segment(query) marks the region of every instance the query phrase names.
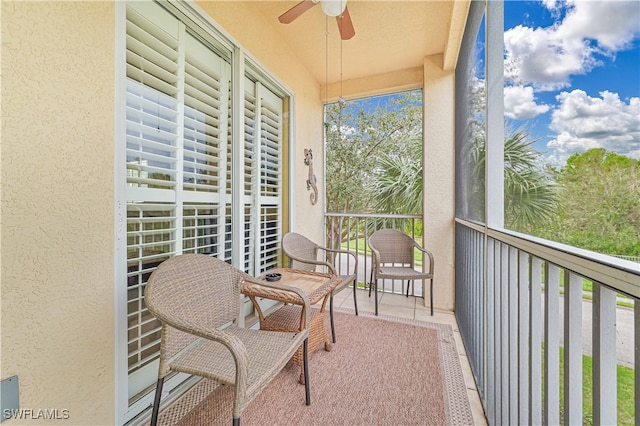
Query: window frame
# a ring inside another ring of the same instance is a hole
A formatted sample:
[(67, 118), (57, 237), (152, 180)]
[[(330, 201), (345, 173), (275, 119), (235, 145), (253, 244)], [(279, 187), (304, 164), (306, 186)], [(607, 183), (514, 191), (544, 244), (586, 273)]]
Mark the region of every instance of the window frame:
[[(242, 168), (238, 162), (243, 160), (243, 151), (245, 78), (249, 77), (256, 80), (281, 99), (283, 103), (282, 136), (280, 147), (280, 184), (278, 219), (280, 236), (290, 227), (293, 214), (292, 195), (288, 188), (293, 184), (294, 168), (294, 127), (295, 99), (292, 91), (216, 23), (196, 4), (179, 0), (161, 3), (163, 7), (189, 28), (189, 32), (207, 39), (212, 39), (230, 52), (231, 80), (231, 126), (230, 130), (231, 160), (235, 166), (231, 173), (236, 177), (231, 179), (231, 216), (244, 217), (243, 185)], [(126, 19), (127, 2), (116, 2), (115, 118), (114, 189), (115, 207), (115, 284), (115, 326), (116, 330), (115, 363), (116, 372), (115, 395), (116, 424), (124, 424), (148, 408), (153, 396), (153, 389), (131, 405), (128, 396), (129, 376), (127, 370), (127, 287), (121, 284), (127, 282), (127, 191), (126, 136), (127, 121), (125, 108), (127, 79), (126, 70)], [(245, 271), (245, 251), (242, 239), (237, 237), (244, 233), (245, 219), (232, 221), (231, 264)], [(165, 382), (165, 392), (175, 388), (178, 395), (190, 385), (183, 380), (189, 376), (181, 375)], [(260, 240), (260, 212), (262, 205), (259, 194), (253, 194), (257, 211), (252, 217), (258, 217), (256, 242)], [(184, 225), (181, 211), (175, 225), (183, 229)], [(260, 272), (260, 262), (256, 261), (250, 273)], [(179, 241), (181, 246), (183, 237), (179, 231)], [(175, 209), (184, 210), (182, 204)], [(260, 180), (259, 168), (256, 179)]]

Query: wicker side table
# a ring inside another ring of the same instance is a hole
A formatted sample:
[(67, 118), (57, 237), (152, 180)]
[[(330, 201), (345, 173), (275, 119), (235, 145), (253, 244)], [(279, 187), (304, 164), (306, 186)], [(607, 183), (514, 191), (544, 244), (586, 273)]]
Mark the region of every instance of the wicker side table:
[[(332, 347), (331, 339), (325, 327), (326, 304), (332, 292), (341, 281), (340, 276), (301, 270), (282, 268), (283, 269), (270, 270), (269, 273), (278, 273), (282, 275), (281, 279), (275, 283), (281, 286), (283, 290), (289, 287), (295, 287), (305, 291), (311, 305), (321, 303), (320, 308), (311, 308), (311, 319), (309, 328), (308, 353), (309, 361), (312, 357), (314, 352), (324, 345), (325, 351), (330, 351)], [(264, 287), (255, 282), (247, 281), (241, 291), (250, 298), (256, 307), (260, 322), (260, 329), (275, 331), (299, 331), (301, 327), (301, 320), (304, 313), (303, 308), (297, 299), (292, 298), (290, 292), (280, 292), (276, 289)], [(266, 297), (283, 302), (287, 304), (266, 318), (259, 308), (259, 304), (255, 303), (255, 297)], [(301, 367), (300, 383), (304, 383), (304, 377), (302, 371), (303, 355), (301, 346), (292, 358), (293, 362)], [(258, 279), (264, 279), (263, 275)]]

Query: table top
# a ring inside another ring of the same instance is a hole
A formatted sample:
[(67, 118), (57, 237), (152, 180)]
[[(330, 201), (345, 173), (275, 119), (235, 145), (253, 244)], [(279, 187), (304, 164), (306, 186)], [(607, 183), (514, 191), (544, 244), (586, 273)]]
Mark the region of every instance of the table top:
[(278, 291), (278, 286), (282, 286), (283, 290), (287, 287), (294, 287), (304, 291), (308, 298), (310, 304), (315, 304), (330, 294), (341, 281), (341, 278), (338, 276), (310, 271), (287, 268), (280, 268), (267, 271), (257, 279), (264, 280), (267, 273), (278, 273), (282, 275), (281, 280), (269, 282), (269, 285), (275, 287), (266, 287), (254, 282), (246, 282), (242, 289), (242, 293), (252, 296), (267, 297), (271, 299), (278, 300), (289, 303), (296, 303), (292, 298), (291, 293), (287, 293), (286, 291)]

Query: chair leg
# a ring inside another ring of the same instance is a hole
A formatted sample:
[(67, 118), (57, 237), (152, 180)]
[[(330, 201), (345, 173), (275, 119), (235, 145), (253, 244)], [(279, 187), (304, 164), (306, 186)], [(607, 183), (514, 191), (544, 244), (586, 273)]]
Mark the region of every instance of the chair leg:
[[(353, 283), (353, 294), (354, 300), (355, 314), (357, 317), (358, 313), (357, 300), (356, 294), (357, 284), (357, 279), (355, 279)], [(335, 341), (334, 342), (335, 344)]]
[(431, 279), (430, 282), (430, 306), (431, 316), (435, 315), (434, 314), (433, 309), (434, 311), (433, 300), (433, 279)]
[(156, 426), (159, 412), (159, 409), (162, 392), (164, 377), (157, 379), (156, 391), (154, 399), (154, 404), (152, 409), (151, 426)]
[(369, 298), (371, 295), (371, 290), (373, 283), (373, 267), (372, 267), (370, 275), (369, 288)]
[(330, 322), (331, 326), (332, 338), (333, 343), (336, 343), (336, 336), (334, 320), (334, 312), (333, 307), (334, 299), (333, 292), (330, 297)]
[(233, 426), (240, 426), (240, 420), (241, 419), (233, 417)]
[(376, 279), (374, 285), (375, 283), (375, 315), (378, 316), (378, 289), (377, 282), (378, 284), (378, 279)]
[(309, 380), (308, 357), (308, 338), (304, 340), (303, 347), (303, 366), (305, 382), (305, 392), (306, 404), (307, 406), (311, 405), (310, 391)]
[(409, 295), (409, 291), (410, 281), (411, 283), (414, 281), (410, 280), (407, 280), (407, 284), (406, 297), (410, 296)]

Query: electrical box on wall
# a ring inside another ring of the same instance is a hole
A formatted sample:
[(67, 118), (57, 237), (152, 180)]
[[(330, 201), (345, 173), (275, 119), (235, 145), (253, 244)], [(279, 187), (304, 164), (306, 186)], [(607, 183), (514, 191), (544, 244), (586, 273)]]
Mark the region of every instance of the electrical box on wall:
[(13, 376), (0, 381), (0, 422), (12, 417), (14, 417), (11, 415), (19, 410), (19, 383), (18, 376)]

